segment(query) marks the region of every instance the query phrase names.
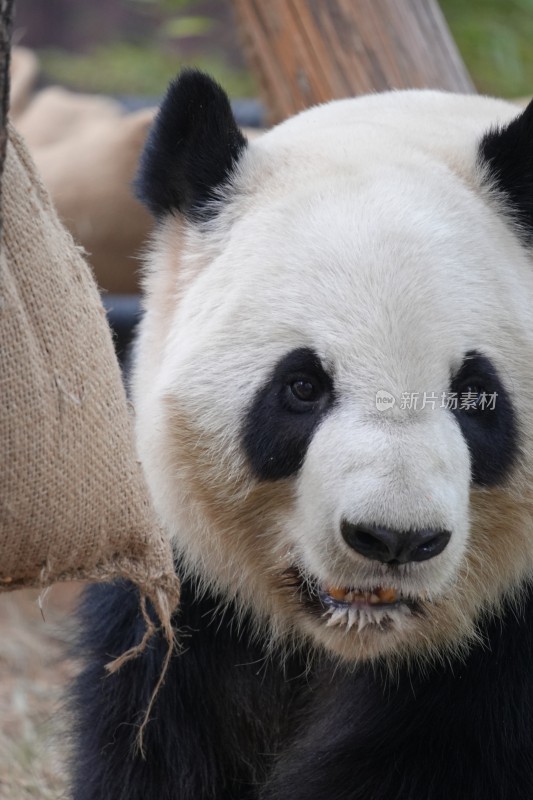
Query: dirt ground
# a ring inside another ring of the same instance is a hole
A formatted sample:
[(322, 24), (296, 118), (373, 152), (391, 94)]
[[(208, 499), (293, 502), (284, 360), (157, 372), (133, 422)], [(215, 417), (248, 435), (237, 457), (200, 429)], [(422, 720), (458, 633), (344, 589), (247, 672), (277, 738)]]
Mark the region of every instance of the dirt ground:
[(77, 668), (76, 663), (67, 657), (67, 644), (73, 633), (73, 612), (80, 589), (80, 584), (66, 584), (53, 587), (47, 592), (23, 591), (0, 595), (0, 800), (57, 800), (66, 797), (65, 761), (68, 750), (64, 710), (64, 690)]

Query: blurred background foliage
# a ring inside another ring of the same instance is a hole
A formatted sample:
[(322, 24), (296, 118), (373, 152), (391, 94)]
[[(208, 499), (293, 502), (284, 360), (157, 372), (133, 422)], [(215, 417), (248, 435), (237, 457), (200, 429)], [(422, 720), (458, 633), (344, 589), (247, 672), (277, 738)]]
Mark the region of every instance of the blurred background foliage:
[[(257, 93), (257, 88), (245, 65), (229, 0), (69, 0), (18, 0), (15, 39), (19, 43), (36, 49), (40, 55), (46, 82), (60, 83), (74, 89), (116, 95), (158, 97), (180, 66), (193, 64), (213, 74), (233, 97), (254, 97)], [(533, 0), (441, 0), (441, 7), (479, 92), (510, 97), (533, 95)]]
[(533, 0), (441, 0), (440, 4), (462, 56), (478, 90), (482, 93), (505, 97), (533, 96)]

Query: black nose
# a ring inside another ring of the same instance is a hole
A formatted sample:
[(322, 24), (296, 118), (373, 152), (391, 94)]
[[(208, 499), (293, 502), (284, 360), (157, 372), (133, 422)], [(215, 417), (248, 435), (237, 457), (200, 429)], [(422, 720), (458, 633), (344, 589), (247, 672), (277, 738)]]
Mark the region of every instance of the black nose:
[(399, 531), (372, 525), (360, 524), (355, 524), (343, 521), (341, 527), (341, 533), (346, 543), (353, 549), (367, 558), (389, 564), (425, 561), (439, 555), (445, 548), (451, 537), (450, 532), (445, 530), (427, 530)]

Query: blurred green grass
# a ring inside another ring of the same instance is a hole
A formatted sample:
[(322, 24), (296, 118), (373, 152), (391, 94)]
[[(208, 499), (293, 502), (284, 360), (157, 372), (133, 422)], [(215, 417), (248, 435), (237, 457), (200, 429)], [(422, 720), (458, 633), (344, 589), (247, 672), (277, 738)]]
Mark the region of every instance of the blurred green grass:
[(80, 91), (109, 94), (114, 96), (129, 95), (157, 97), (163, 93), (170, 80), (182, 66), (194, 66), (207, 72), (217, 79), (233, 97), (255, 97), (257, 92), (253, 77), (244, 69), (240, 70), (230, 66), (222, 53), (213, 52), (198, 55), (193, 58), (184, 58), (163, 44), (116, 42), (97, 47), (85, 54), (77, 54), (59, 50), (42, 50), (39, 54), (47, 80), (59, 83)]
[(506, 97), (533, 95), (533, 0), (441, 0), (441, 7), (463, 58), (478, 90), (483, 93)]
[[(257, 96), (257, 87), (253, 78), (246, 70), (232, 65), (227, 53), (212, 47), (212, 40), (216, 40), (217, 24), (205, 17), (194, 15), (196, 3), (192, 0), (150, 0), (150, 6), (160, 8), (167, 17), (156, 34), (134, 42), (118, 41), (100, 45), (85, 54), (54, 50), (46, 50), (39, 52), (48, 81), (61, 83), (78, 90), (116, 95), (130, 94), (154, 97), (163, 93), (169, 79), (183, 65), (194, 65), (210, 73), (221, 82), (233, 97)], [(441, 0), (441, 7), (476, 86), (480, 92), (499, 96), (514, 97), (533, 94), (533, 0)], [(213, 34), (208, 49), (196, 48), (194, 55), (190, 54), (191, 37), (201, 39), (209, 31)], [(180, 37), (188, 37), (187, 58), (181, 54)]]

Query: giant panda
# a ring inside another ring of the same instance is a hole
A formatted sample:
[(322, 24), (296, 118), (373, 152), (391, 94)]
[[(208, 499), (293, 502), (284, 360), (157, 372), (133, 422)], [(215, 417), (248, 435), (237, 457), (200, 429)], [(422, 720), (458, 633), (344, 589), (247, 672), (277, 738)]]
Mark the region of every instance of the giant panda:
[(135, 186), (157, 222), (145, 272), (145, 312), (136, 346), (133, 391), (138, 449), (157, 511), (175, 551), (177, 572), (183, 577), (182, 603), (173, 620), (179, 643), (145, 731), (143, 754), (135, 746), (136, 734), (166, 656), (163, 636), (115, 675), (107, 676), (104, 664), (140, 641), (145, 629), (135, 588), (125, 583), (91, 588), (80, 613), (82, 669), (74, 689), (73, 797), (77, 800), (522, 800), (533, 797), (533, 160), (533, 105), (524, 111), (499, 100), (431, 91), (399, 91), (332, 102), (302, 112), (249, 143), (242, 137), (223, 89), (202, 73), (188, 70), (171, 84), (145, 146)]

